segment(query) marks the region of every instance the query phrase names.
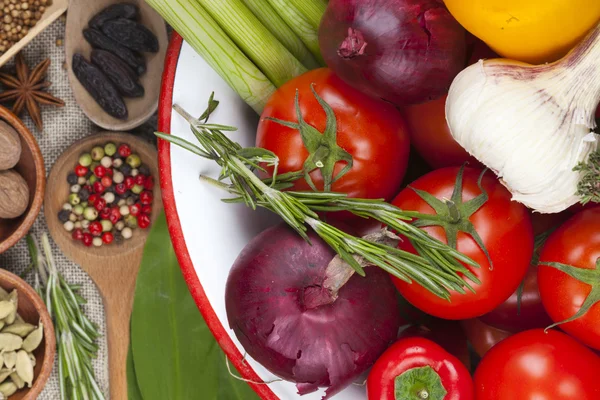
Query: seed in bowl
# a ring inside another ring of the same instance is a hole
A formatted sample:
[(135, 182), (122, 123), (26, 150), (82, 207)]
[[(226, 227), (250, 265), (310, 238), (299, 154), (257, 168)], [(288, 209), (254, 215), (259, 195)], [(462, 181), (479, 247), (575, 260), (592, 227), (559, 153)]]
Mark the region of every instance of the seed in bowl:
[(67, 177), (70, 193), (67, 200), (58, 213), (58, 217), (66, 231), (70, 232), (73, 240), (82, 242), (86, 246), (100, 246), (120, 243), (132, 237), (134, 228), (147, 229), (150, 225), (150, 216), (152, 211), (154, 180), (149, 168), (138, 154), (133, 153), (129, 144), (108, 143), (103, 146), (96, 146), (86, 153), (81, 154), (73, 171)]

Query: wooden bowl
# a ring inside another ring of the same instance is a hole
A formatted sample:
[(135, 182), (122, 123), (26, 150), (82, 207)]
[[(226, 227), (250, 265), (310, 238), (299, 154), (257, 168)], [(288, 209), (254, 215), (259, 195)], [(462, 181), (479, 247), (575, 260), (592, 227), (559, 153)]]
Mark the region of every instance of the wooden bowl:
[(52, 5), (48, 7), (40, 19), (35, 26), (31, 28), (27, 35), (26, 35), (16, 43), (5, 53), (0, 58), (0, 66), (4, 65), (9, 60), (14, 56), (23, 48), (35, 37), (67, 10), (69, 4), (69, 0), (53, 0)]
[(92, 48), (83, 36), (82, 32), (88, 25), (88, 21), (98, 12), (109, 5), (120, 1), (108, 0), (71, 0), (68, 13), (65, 37), (66, 61), (69, 79), (77, 102), (83, 111), (92, 122), (107, 130), (124, 131), (137, 127), (150, 118), (157, 111), (163, 65), (168, 45), (168, 39), (165, 21), (144, 0), (128, 0), (127, 2), (135, 4), (139, 7), (140, 17), (138, 21), (146, 26), (157, 36), (160, 50), (156, 53), (143, 53), (147, 63), (147, 72), (140, 77), (140, 82), (145, 90), (145, 96), (138, 98), (124, 98), (129, 115), (127, 120), (120, 120), (111, 116), (101, 108), (81, 84), (72, 71), (72, 58), (74, 53), (82, 53), (89, 62)]
[(29, 204), (28, 208), (24, 214), (14, 219), (0, 219), (0, 253), (2, 253), (14, 245), (22, 238), (26, 235), (40, 212), (43, 201), (46, 182), (45, 177), (46, 176), (43, 158), (39, 147), (35, 138), (19, 118), (6, 108), (0, 105), (0, 117), (16, 130), (21, 139), (22, 153), (19, 161), (15, 168), (27, 182), (30, 194)]
[(33, 353), (36, 359), (36, 364), (34, 368), (34, 378), (32, 387), (19, 390), (14, 394), (10, 396), (10, 400), (33, 400), (37, 398), (43, 389), (53, 369), (56, 346), (56, 341), (53, 323), (49, 313), (43, 301), (32, 287), (16, 275), (3, 269), (0, 269), (0, 286), (8, 292), (16, 288), (18, 295), (18, 313), (25, 321), (33, 325), (37, 325), (41, 321), (44, 327), (44, 338), (41, 344)]

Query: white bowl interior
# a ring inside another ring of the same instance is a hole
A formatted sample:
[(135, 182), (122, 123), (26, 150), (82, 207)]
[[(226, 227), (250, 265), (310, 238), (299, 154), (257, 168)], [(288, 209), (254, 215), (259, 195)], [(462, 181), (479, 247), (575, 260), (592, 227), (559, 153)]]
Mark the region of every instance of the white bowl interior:
[[(172, 181), (176, 206), (187, 248), (196, 272), (211, 305), (223, 326), (243, 355), (244, 351), (227, 322), (224, 294), (226, 281), (230, 268), (239, 253), (252, 237), (270, 225), (277, 222), (277, 218), (263, 210), (253, 211), (242, 205), (225, 204), (220, 200), (228, 195), (213, 186), (199, 182), (199, 174), (217, 177), (220, 169), (213, 162), (203, 159), (171, 144)], [(232, 137), (244, 146), (254, 145), (255, 134), (258, 117), (185, 41), (180, 54), (173, 88), (173, 104), (179, 104), (193, 115), (199, 116), (205, 109), (210, 93), (214, 90), (216, 98), (221, 104), (211, 118), (211, 122), (236, 126), (240, 130), (231, 133)], [(294, 399), (317, 400), (322, 398), (325, 390), (299, 397), (293, 382), (277, 382), (268, 385), (280, 399)], [(195, 139), (184, 119), (174, 113), (171, 120), (171, 133), (193, 142)], [(339, 400), (365, 400), (365, 387), (352, 385), (335, 397)], [(256, 373), (266, 382), (277, 378), (248, 356), (248, 361)]]

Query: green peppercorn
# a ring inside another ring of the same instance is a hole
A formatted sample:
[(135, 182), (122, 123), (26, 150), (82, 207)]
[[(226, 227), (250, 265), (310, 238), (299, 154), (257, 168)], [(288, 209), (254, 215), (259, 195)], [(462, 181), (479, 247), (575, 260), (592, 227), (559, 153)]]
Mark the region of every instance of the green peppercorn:
[(78, 194), (76, 193), (71, 193), (68, 198), (69, 202), (72, 206), (74, 206), (80, 203), (80, 198)]
[(93, 172), (96, 168), (96, 167), (100, 165), (100, 162), (98, 161), (94, 161), (90, 166), (90, 171)]
[(132, 154), (126, 158), (126, 163), (132, 167), (133, 168), (137, 168), (141, 165), (141, 161), (140, 157), (136, 154)]
[(103, 148), (99, 146), (95, 146), (91, 151), (91, 158), (96, 161), (98, 161), (102, 159), (104, 157), (105, 153)]
[(89, 221), (93, 221), (97, 219), (98, 215), (98, 211), (93, 207), (86, 207), (83, 214), (84, 218)]
[(79, 158), (79, 164), (85, 167), (89, 167), (91, 164), (93, 160), (92, 161), (92, 156), (88, 153), (83, 153)]
[(131, 215), (127, 215), (124, 220), (126, 225), (131, 228), (136, 228), (138, 224), (137, 222), (137, 218), (135, 216)]
[(116, 153), (117, 149), (116, 145), (113, 143), (107, 143), (104, 147), (104, 151), (106, 155), (111, 157)]
[(103, 232), (108, 232), (112, 230), (113, 226), (112, 222), (108, 220), (103, 220), (99, 221), (101, 222)]
[(82, 215), (84, 211), (84, 206), (81, 204), (79, 204), (73, 207), (73, 213), (77, 215)]
[(145, 188), (141, 185), (134, 185), (132, 189), (130, 190), (135, 194), (140, 194), (144, 189)]
[(81, 205), (84, 209), (88, 206), (88, 202), (86, 201), (80, 203)]
[(89, 184), (92, 185), (96, 182), (98, 178), (94, 175), (90, 176), (89, 180)]

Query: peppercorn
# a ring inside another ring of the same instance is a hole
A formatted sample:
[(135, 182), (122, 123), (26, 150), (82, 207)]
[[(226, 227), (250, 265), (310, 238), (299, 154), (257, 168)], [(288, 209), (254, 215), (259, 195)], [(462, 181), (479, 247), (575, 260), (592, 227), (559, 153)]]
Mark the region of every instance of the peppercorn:
[(105, 188), (100, 181), (96, 181), (93, 185), (94, 192), (97, 194), (101, 194), (104, 192)]
[(88, 247), (92, 245), (93, 239), (92, 235), (89, 233), (84, 233), (82, 241), (84, 245)]
[(97, 182), (98, 178), (94, 175), (92, 175), (88, 177), (88, 180), (91, 185), (92, 185)]
[(69, 203), (74, 206), (80, 203), (80, 197), (75, 193), (71, 193), (69, 196)]
[(114, 233), (114, 242), (117, 244), (122, 244), (124, 241), (125, 240), (122, 235), (121, 232), (118, 231)]
[(101, 212), (100, 210), (99, 216), (100, 218), (105, 220), (110, 218), (111, 214), (111, 210), (109, 207), (105, 207)]
[(70, 187), (71, 194), (72, 193), (77, 193), (81, 190), (81, 186), (79, 184), (75, 184)]
[(95, 194), (91, 194), (88, 199), (88, 203), (93, 206), (99, 197), (99, 195)]
[(152, 203), (153, 201), (153, 193), (149, 191), (143, 191), (140, 195), (140, 200), (141, 204), (146, 205), (148, 205)]
[(95, 222), (91, 222), (88, 229), (91, 234), (96, 237), (101, 235), (102, 233), (102, 224), (98, 221), (93, 221)]
[(144, 189), (144, 187), (140, 185), (134, 185), (132, 189), (131, 187), (131, 191), (135, 194), (141, 194)]
[(81, 221), (82, 229), (87, 229), (89, 227), (90, 221), (89, 221), (85, 219)]
[(138, 176), (139, 174), (139, 170), (135, 168), (134, 167), (131, 171), (131, 176), (134, 177)]
[(94, 206), (94, 208), (98, 211), (99, 211), (103, 210), (106, 206), (107, 202), (106, 201), (104, 198), (98, 198), (95, 203)]
[(75, 229), (72, 234), (72, 238), (79, 241), (82, 240), (84, 235), (83, 230), (78, 228), (79, 229)]
[(74, 229), (74, 223), (71, 221), (66, 221), (63, 225), (64, 229), (70, 232)]
[(80, 204), (73, 207), (73, 213), (78, 216), (83, 215), (84, 209), (84, 207)]
[(113, 242), (114, 238), (113, 234), (110, 232), (105, 232), (102, 236), (102, 241), (107, 244), (111, 244)]
[(135, 185), (135, 180), (133, 177), (129, 176), (125, 178), (124, 183), (127, 189), (132, 189)]
[(125, 184), (124, 183), (120, 183), (115, 186), (115, 190), (116, 194), (121, 195), (125, 194), (127, 192), (127, 188)]
[(143, 175), (139, 174), (134, 179), (135, 184), (137, 185), (144, 186), (146, 179), (147, 178)]
[(154, 179), (152, 176), (148, 176), (145, 182), (144, 187), (147, 190), (153, 190), (154, 186)]
[(93, 221), (97, 219), (98, 215), (98, 211), (93, 207), (86, 207), (84, 210), (84, 211), (83, 215), (86, 220)]
[(144, 229), (148, 228), (151, 222), (150, 218), (148, 214), (143, 214), (143, 213), (138, 216), (137, 221), (138, 226), (142, 229)]
[(80, 176), (78, 179), (77, 185), (78, 183), (81, 186), (85, 185), (87, 183), (87, 179), (83, 176)]
[(79, 177), (85, 177), (88, 171), (88, 168), (84, 166), (80, 165), (77, 165), (75, 169), (75, 174)]
[(130, 206), (136, 203), (138, 199), (131, 195), (126, 200), (127, 207), (128, 206)]
[(95, 237), (92, 242), (95, 247), (101, 247), (103, 244), (102, 238), (100, 237)]
[(117, 152), (117, 148), (115, 144), (113, 143), (106, 143), (104, 147), (104, 151), (107, 156), (111, 157)]
[(120, 171), (126, 176), (130, 176), (131, 174), (132, 169), (129, 165), (125, 164), (121, 166)]
[(141, 212), (141, 205), (139, 204), (134, 204), (128, 207), (131, 215), (136, 216)]
[(145, 164), (142, 164), (139, 168), (140, 175), (141, 174), (147, 176), (149, 176), (151, 172), (149, 166)]
[(104, 156), (105, 155), (103, 147), (97, 146), (91, 150), (91, 156), (94, 161), (100, 161)]
[(97, 178), (101, 178), (105, 176), (107, 171), (105, 167), (101, 165), (99, 165), (94, 168), (94, 174)]
[(79, 158), (79, 163), (81, 166), (88, 167), (90, 166), (93, 160), (92, 161), (92, 156), (88, 153), (83, 153)]
[(74, 185), (77, 184), (78, 180), (78, 176), (74, 173), (69, 173), (67, 177), (67, 181), (70, 185)]
[(111, 222), (108, 220), (102, 220), (100, 221), (102, 228), (103, 232), (108, 232), (112, 230), (113, 226), (112, 222)]
[(101, 180), (102, 185), (106, 188), (108, 188), (112, 186), (112, 178), (108, 176), (104, 176)]
[(118, 171), (115, 171), (113, 177), (113, 182), (117, 184), (122, 183), (124, 180), (125, 179), (124, 174)]
[(133, 232), (131, 228), (129, 227), (125, 227), (121, 232), (122, 235), (124, 239), (129, 239), (133, 236)]
[(77, 229), (82, 229), (82, 225), (81, 221), (76, 221), (74, 224), (74, 228)]
[(128, 206), (126, 205), (122, 206), (121, 206), (119, 210), (121, 215), (124, 216), (128, 216), (130, 214), (130, 210)]
[(62, 207), (63, 210), (71, 211), (72, 209), (72, 205), (68, 203), (64, 203)]
[(152, 211), (152, 206), (150, 205), (143, 205), (141, 210), (142, 212), (147, 214), (150, 215)]
[(121, 144), (118, 148), (118, 153), (122, 158), (126, 158), (131, 155), (131, 148), (126, 144)]
[(126, 158), (126, 163), (133, 168), (137, 168), (141, 165), (141, 161), (140, 157), (136, 154), (132, 154)]
[(114, 203), (115, 199), (115, 194), (111, 192), (106, 192), (103, 197), (106, 201), (106, 203), (110, 204)]
[(115, 224), (115, 228), (119, 231), (122, 231), (125, 227), (125, 222), (121, 220)]
[(70, 211), (66, 210), (62, 209), (64, 210), (59, 211), (58, 215), (58, 219), (63, 223), (67, 222), (71, 213)]
[(76, 222), (78, 220), (78, 216), (72, 212), (71, 212), (69, 216), (69, 221), (74, 222)]
[(114, 168), (121, 168), (123, 165), (123, 160), (119, 158), (114, 158), (112, 162), (113, 169)]

